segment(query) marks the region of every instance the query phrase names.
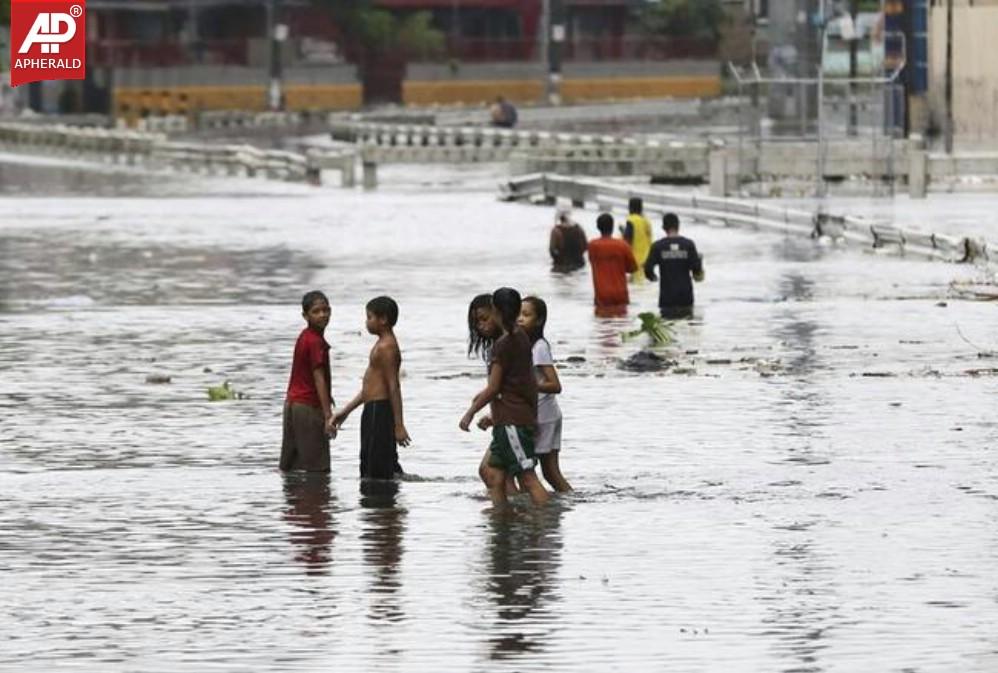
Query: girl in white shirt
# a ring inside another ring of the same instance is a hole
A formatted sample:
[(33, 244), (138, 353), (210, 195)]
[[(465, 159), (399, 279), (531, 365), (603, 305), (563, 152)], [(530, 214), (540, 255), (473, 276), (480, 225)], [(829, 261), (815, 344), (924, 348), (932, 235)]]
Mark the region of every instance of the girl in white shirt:
[(562, 433), (562, 414), (555, 397), (562, 389), (552, 355), (550, 345), (544, 336), (544, 330), (547, 318), (547, 306), (543, 300), (533, 295), (523, 299), (518, 323), (531, 339), (534, 370), (538, 386), (538, 422), (535, 438), (535, 454), (540, 461), (544, 478), (556, 492), (565, 492), (573, 490), (560, 471), (559, 459)]

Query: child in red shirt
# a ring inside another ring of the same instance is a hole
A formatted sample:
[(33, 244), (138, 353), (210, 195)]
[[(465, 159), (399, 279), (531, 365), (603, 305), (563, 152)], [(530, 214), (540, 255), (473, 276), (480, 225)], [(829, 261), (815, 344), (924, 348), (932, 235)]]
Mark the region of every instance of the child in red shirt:
[(302, 309), (307, 325), (296, 341), (290, 378), (283, 412), (283, 437), (280, 464), (281, 471), (302, 470), (314, 472), (328, 472), (330, 468), (329, 440), (336, 435), (333, 422), (330, 374), (329, 346), (324, 337), (324, 331), (329, 322), (331, 311), (327, 298), (322, 292), (312, 291), (305, 294), (302, 300)]

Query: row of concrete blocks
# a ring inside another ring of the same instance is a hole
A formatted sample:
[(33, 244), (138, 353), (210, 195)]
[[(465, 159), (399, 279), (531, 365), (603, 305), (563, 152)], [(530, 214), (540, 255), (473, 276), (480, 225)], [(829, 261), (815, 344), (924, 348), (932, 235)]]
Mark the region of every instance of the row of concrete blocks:
[(41, 126), (14, 124), (0, 124), (0, 146), (10, 150), (99, 161), (111, 163), (146, 164), (153, 168), (168, 167), (207, 174), (223, 173), (232, 175), (263, 176), (273, 179), (294, 180), (314, 180), (318, 169), (306, 156), (278, 150), (263, 150), (247, 145), (220, 146), (167, 142), (163, 136), (130, 131), (54, 126)]
[(360, 152), (365, 161), (376, 163), (479, 163), (507, 161), (516, 149), (509, 147), (473, 147), (469, 146), (429, 147), (385, 147), (377, 145), (360, 145)]
[[(308, 117), (298, 112), (253, 112), (238, 110), (219, 110), (196, 112), (193, 118), (199, 130), (257, 129), (266, 128), (292, 128), (306, 122)], [(137, 121), (136, 129), (144, 131), (154, 131), (166, 133), (185, 133), (191, 130), (192, 117), (185, 115), (164, 115), (147, 117)]]
[[(137, 131), (162, 133), (166, 134), (185, 133), (189, 130), (189, 121), (186, 115), (163, 115), (143, 118), (138, 120), (135, 127)], [(124, 119), (119, 119), (118, 124), (123, 127), (127, 124)]]
[(333, 139), (369, 145), (404, 147), (468, 146), (477, 147), (541, 147), (565, 145), (633, 145), (648, 144), (654, 141), (640, 140), (632, 137), (573, 133), (557, 133), (544, 131), (499, 129), (487, 127), (444, 127), (410, 124), (390, 124), (332, 121), (330, 125)]
[(551, 202), (557, 199), (567, 199), (577, 207), (593, 206), (602, 210), (619, 210), (625, 213), (628, 200), (635, 196), (643, 198), (646, 213), (653, 214), (673, 211), (703, 220), (720, 222), (728, 226), (738, 226), (816, 238), (825, 237), (879, 251), (883, 250), (957, 262), (998, 262), (998, 247), (978, 238), (918, 232), (850, 216), (831, 215), (762, 204), (756, 201), (710, 196), (702, 196), (609, 184), (594, 180), (544, 174), (531, 174), (511, 180), (502, 187), (503, 196), (510, 200), (528, 200), (536, 202)]
[(309, 166), (306, 157), (295, 153), (276, 150), (262, 150), (248, 145), (236, 145), (216, 146), (168, 142), (157, 145), (151, 159), (153, 164), (206, 175), (225, 174), (223, 175), (253, 177), (262, 176), (269, 179), (293, 181), (303, 181), (309, 178)]
[(616, 144), (555, 146), (549, 147), (525, 148), (519, 151), (532, 158), (556, 161), (563, 160), (624, 161), (646, 162), (653, 161), (667, 161), (679, 159), (705, 162), (711, 145), (704, 142), (687, 143), (683, 142), (671, 142), (667, 143), (638, 145)]
[(91, 127), (71, 127), (60, 125), (34, 125), (11, 123), (0, 125), (0, 145), (7, 149), (41, 155), (63, 156), (80, 159), (87, 159), (113, 163), (133, 163), (151, 154), (155, 145), (163, 140), (162, 136), (129, 131), (122, 131)]

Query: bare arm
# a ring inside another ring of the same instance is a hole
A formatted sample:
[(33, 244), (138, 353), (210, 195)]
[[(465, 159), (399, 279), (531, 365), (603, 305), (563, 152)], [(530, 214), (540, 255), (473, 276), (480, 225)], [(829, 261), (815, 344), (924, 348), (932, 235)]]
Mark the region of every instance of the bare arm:
[(394, 419), (394, 434), (397, 443), (403, 447), (408, 446), (411, 440), (404, 424), (403, 415), (403, 408), (399, 375), (401, 356), (398, 348), (386, 348), (378, 354), (379, 368), (384, 376)]
[(313, 379), (317, 392), (319, 398), (320, 406), (323, 415), (325, 427), (327, 432), (334, 432), (332, 409), (331, 408), (331, 401), (322, 367), (317, 367), (313, 369)]
[(556, 368), (552, 365), (540, 365), (538, 368), (543, 379), (538, 385), (538, 391), (542, 393), (551, 394), (560, 394), (562, 389)]
[(497, 362), (493, 362), (490, 368), (488, 382), (485, 388), (480, 391), (474, 398), (471, 405), (461, 420), (459, 426), (463, 431), (468, 431), (471, 423), (475, 415), (483, 408), (493, 400), (500, 391), (502, 378), (502, 366)]
[(336, 427), (340, 426), (355, 409), (363, 403), (363, 389), (346, 405), (335, 412), (333, 422)]

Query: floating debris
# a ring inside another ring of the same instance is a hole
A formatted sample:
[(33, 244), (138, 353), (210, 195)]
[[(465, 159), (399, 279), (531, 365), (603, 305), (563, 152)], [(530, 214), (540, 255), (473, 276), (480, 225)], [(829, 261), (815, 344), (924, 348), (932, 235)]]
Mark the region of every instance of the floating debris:
[(659, 372), (673, 367), (677, 364), (675, 361), (667, 359), (649, 350), (642, 350), (619, 363), (619, 367), (624, 370), (644, 373), (651, 372)]
[(642, 312), (637, 316), (641, 323), (641, 325), (639, 329), (624, 333), (622, 337), (625, 341), (642, 335), (649, 335), (654, 345), (664, 345), (672, 343), (676, 340), (673, 328), (673, 323), (665, 320), (661, 316), (651, 312)]
[(239, 400), (246, 399), (247, 396), (243, 393), (232, 388), (230, 383), (227, 379), (219, 386), (212, 386), (207, 389), (209, 401), (216, 401)]
[(149, 384), (168, 384), (172, 382), (172, 377), (168, 375), (158, 374), (151, 374), (146, 376), (145, 382)]

